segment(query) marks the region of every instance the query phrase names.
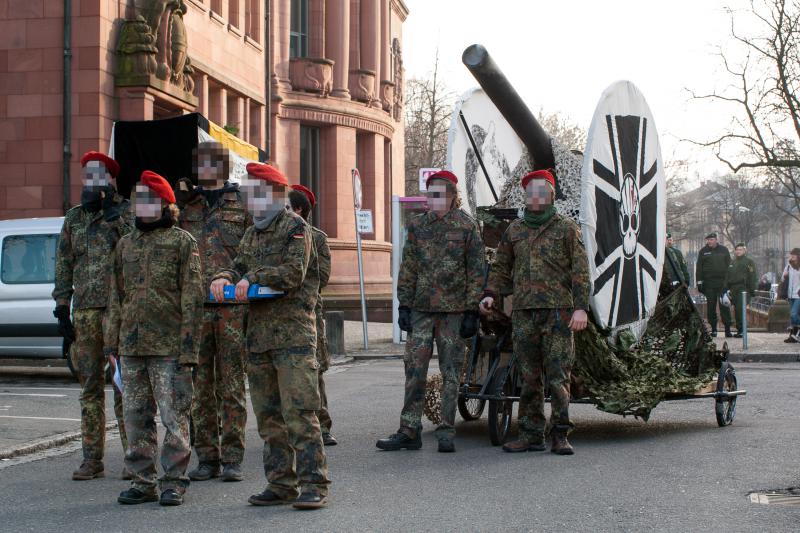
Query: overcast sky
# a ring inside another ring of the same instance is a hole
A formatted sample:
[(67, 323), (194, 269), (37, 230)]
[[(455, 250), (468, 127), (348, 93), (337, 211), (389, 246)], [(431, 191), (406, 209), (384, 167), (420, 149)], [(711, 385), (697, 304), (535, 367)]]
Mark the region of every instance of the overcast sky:
[(407, 77), (423, 77), (431, 71), (438, 45), (440, 68), (449, 87), (459, 94), (477, 84), (461, 62), (461, 53), (469, 44), (480, 43), (486, 47), (534, 113), (541, 107), (547, 112), (561, 111), (587, 130), (601, 92), (614, 81), (624, 79), (634, 82), (644, 94), (651, 108), (660, 135), (664, 159), (685, 158), (693, 163), (690, 172), (704, 178), (726, 171), (708, 151), (678, 141), (682, 138), (705, 140), (719, 133), (730, 121), (731, 108), (689, 100), (688, 87), (700, 92), (723, 88), (731, 81), (723, 73), (717, 53), (720, 46), (731, 52), (730, 19), (724, 8), (729, 6), (739, 10), (748, 3), (742, 0), (719, 1), (711, 0), (603, 0), (599, 1), (553, 0), (545, 2), (537, 0), (405, 0), (411, 13), (404, 26), (404, 45), (403, 56)]

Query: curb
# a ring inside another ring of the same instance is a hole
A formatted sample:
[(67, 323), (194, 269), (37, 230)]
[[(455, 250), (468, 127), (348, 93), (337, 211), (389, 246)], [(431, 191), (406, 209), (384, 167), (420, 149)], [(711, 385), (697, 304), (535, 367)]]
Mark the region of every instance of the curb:
[(67, 367), (63, 367), (15, 366), (0, 366), (0, 376), (37, 376), (55, 378), (68, 378), (73, 379), (73, 376)]
[(728, 361), (733, 362), (756, 363), (787, 363), (800, 362), (800, 354), (796, 353), (777, 353), (773, 352), (755, 353), (742, 352), (740, 353), (728, 353)]
[[(43, 451), (66, 444), (81, 438), (81, 430), (76, 431), (61, 433), (48, 437), (35, 440), (17, 448), (10, 448), (0, 449), (0, 460), (16, 458), (21, 456)], [(117, 428), (118, 423), (115, 421), (110, 423), (106, 424), (106, 432)]]

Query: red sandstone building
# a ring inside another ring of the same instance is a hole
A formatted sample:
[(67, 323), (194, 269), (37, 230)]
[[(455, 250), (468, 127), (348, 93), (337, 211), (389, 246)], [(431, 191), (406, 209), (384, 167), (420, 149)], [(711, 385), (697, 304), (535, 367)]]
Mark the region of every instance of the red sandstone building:
[[(332, 280), (327, 295), (346, 301), (358, 294), (351, 168), (359, 168), (364, 188), (364, 208), (373, 210), (375, 234), (364, 241), (366, 289), (373, 297), (390, 295), (390, 216), (391, 194), (403, 194), (402, 25), (408, 13), (402, 0), (7, 0), (0, 1), (0, 219), (60, 215), (80, 197), (80, 155), (90, 149), (108, 150), (114, 120), (152, 120), (196, 111), (267, 153), (292, 182), (308, 184), (322, 200), (314, 221), (328, 234), (334, 255)], [(71, 5), (71, 16), (64, 17), (64, 5)]]

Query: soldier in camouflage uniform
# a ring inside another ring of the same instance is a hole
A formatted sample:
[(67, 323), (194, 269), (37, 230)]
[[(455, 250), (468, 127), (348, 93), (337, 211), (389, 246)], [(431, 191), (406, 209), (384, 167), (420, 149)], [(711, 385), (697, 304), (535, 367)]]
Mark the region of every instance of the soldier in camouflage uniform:
[[(123, 404), (129, 445), (125, 460), (127, 469), (133, 474), (131, 488), (119, 494), (118, 501), (124, 504), (137, 504), (158, 499), (161, 505), (180, 505), (189, 482), (186, 472), (191, 453), (189, 438), (189, 419), (193, 387), (192, 368), (197, 364), (200, 341), (203, 295), (200, 259), (197, 244), (191, 235), (175, 226), (178, 213), (172, 188), (165, 179), (149, 171), (144, 171), (135, 191), (135, 229), (121, 240), (114, 255), (104, 351), (108, 356), (117, 355), (120, 359), (123, 388)], [(157, 408), (166, 431), (161, 451), (160, 461), (164, 472), (159, 481), (161, 496), (156, 495), (157, 429), (155, 419)]]
[[(106, 359), (103, 355), (103, 333), (102, 322), (108, 301), (108, 284), (113, 258), (113, 253), (119, 239), (131, 230), (129, 203), (117, 194), (111, 181), (119, 173), (119, 165), (113, 159), (96, 152), (88, 152), (80, 159), (85, 172), (81, 205), (73, 208), (65, 216), (56, 256), (54, 298), (57, 302), (54, 314), (58, 319), (60, 334), (73, 343), (69, 354), (81, 385), (81, 426), (83, 450), (83, 463), (73, 474), (74, 480), (86, 480), (105, 475), (103, 462), (105, 433), (105, 369)], [(123, 420), (121, 393), (114, 388), (114, 409), (118, 422), (123, 449), (128, 448)], [(70, 302), (73, 308), (72, 321), (70, 321)], [(129, 478), (127, 471), (123, 471), (123, 478)]]
[(243, 188), (248, 208), (254, 218), (254, 225), (248, 228), (240, 244), (238, 255), (230, 269), (218, 273), (210, 287), (217, 301), (223, 300), (224, 285), (236, 284), (236, 299), (246, 301), (250, 284), (268, 287), (286, 293), (280, 297), (250, 302), (247, 335), (250, 393), (260, 435), (264, 441), (264, 468), (269, 484), (262, 493), (251, 496), (248, 501), (254, 505), (277, 505), (289, 503), (300, 509), (313, 509), (327, 506), (328, 478), (326, 458), (317, 413), (320, 407), (314, 309), (319, 291), (319, 275), (315, 268), (316, 258), (310, 227), (301, 217), (286, 209), (287, 179), (273, 167), (258, 162), (247, 165), (248, 184)]
[(674, 286), (681, 284), (689, 286), (690, 282), (690, 278), (687, 264), (680, 250), (674, 246), (674, 241), (671, 233), (667, 233), (665, 260), (665, 266), (664, 271), (669, 278), (670, 284)]
[[(755, 262), (747, 255), (747, 249), (745, 243), (737, 243), (734, 251), (735, 256), (729, 268), (726, 280), (727, 285), (727, 289), (730, 293), (730, 298), (734, 308), (734, 315), (737, 331), (734, 337), (741, 338), (743, 333), (742, 311), (747, 304), (750, 298), (754, 296), (758, 281), (757, 271)], [(743, 294), (746, 293), (746, 301)]]
[(513, 221), (502, 237), (490, 275), (486, 295), (481, 303), (481, 312), (488, 312), (499, 296), (513, 295), (513, 346), (522, 379), (519, 410), (519, 440), (504, 444), (503, 449), (508, 452), (543, 451), (546, 421), (544, 413), (545, 375), (551, 392), (551, 452), (563, 455), (575, 453), (566, 436), (573, 426), (569, 418), (570, 377), (574, 356), (573, 332), (586, 328), (591, 283), (587, 259), (579, 228), (575, 222), (556, 213), (553, 203), (556, 182), (550, 172), (543, 170), (527, 174), (521, 181), (526, 193), (526, 209), (524, 218)]
[[(329, 411), (323, 374), (330, 366), (330, 355), (328, 350), (321, 292), (328, 284), (331, 272), (331, 252), (327, 242), (327, 236), (321, 229), (311, 226), (318, 262), (317, 266), (320, 279), (320, 291), (315, 308), (317, 335), (316, 355), (320, 366), (319, 371), (319, 388), (321, 404), (318, 416), (321, 428), (324, 446), (338, 445), (337, 441), (331, 432), (332, 422)], [(310, 224), (309, 218), (312, 210), (316, 205), (316, 198), (312, 191), (302, 185), (293, 185), (289, 195), (290, 206), (293, 211), (301, 216)]]
[[(244, 452), (246, 416), (244, 324), (247, 306), (235, 301), (215, 302), (206, 295), (200, 353), (194, 377), (194, 394), (192, 406), (193, 442), (199, 463), (197, 468), (189, 472), (190, 480), (201, 481), (222, 476), (223, 481), (241, 481), (243, 477), (241, 468)], [(187, 179), (179, 180), (176, 196), (181, 211), (179, 226), (190, 233), (197, 240), (200, 253), (204, 288), (209, 287), (213, 275), (230, 265), (236, 256), (239, 243), (247, 227), (252, 224), (252, 219), (244, 208), (238, 186), (227, 181), (230, 170), (230, 160), (228, 150), (216, 141), (199, 143), (196, 152), (197, 188)]]
[(388, 438), (379, 440), (375, 445), (382, 450), (417, 449), (421, 447), (421, 423), (428, 368), (435, 340), (438, 348), (438, 360), (443, 379), (441, 394), (441, 423), (435, 431), (439, 452), (454, 452), (454, 425), (460, 376), (465, 356), (465, 345), (462, 339), (474, 336), (477, 332), (478, 306), (484, 278), (484, 247), (475, 222), (458, 207), (457, 177), (449, 171), (439, 171), (427, 179), (428, 211), (410, 221), (398, 280), (399, 320), (400, 328), (410, 333), (404, 358), (405, 368), (405, 396), (399, 430)]

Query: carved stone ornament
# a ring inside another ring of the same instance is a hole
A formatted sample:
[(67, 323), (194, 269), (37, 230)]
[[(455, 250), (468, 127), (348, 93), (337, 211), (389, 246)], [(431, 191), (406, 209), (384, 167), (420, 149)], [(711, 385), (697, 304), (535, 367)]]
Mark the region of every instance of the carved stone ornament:
[(316, 93), (323, 97), (327, 96), (332, 89), (333, 67), (335, 61), (324, 58), (313, 58), (306, 57), (302, 58), (292, 58), (290, 61), (290, 79), (293, 91), (304, 91)]
[(404, 82), (404, 75), (402, 55), (399, 39), (395, 38), (392, 43), (392, 57), (394, 84), (393, 119), (400, 122), (403, 118), (403, 110), (404, 96), (403, 92)]
[(391, 114), (394, 103), (394, 96), (395, 86), (393, 82), (386, 80), (381, 80), (381, 102), (383, 110)]
[(376, 75), (375, 71), (364, 69), (358, 69), (356, 70), (351, 70), (349, 74), (349, 86), (352, 99), (369, 104), (375, 100), (375, 81)]
[(186, 4), (181, 0), (134, 0), (135, 19), (123, 21), (117, 51), (119, 57), (116, 78), (117, 86), (150, 85), (175, 95), (184, 100), (196, 100), (192, 95), (194, 89), (193, 70), (188, 53), (188, 39), (183, 17), (187, 10)]

